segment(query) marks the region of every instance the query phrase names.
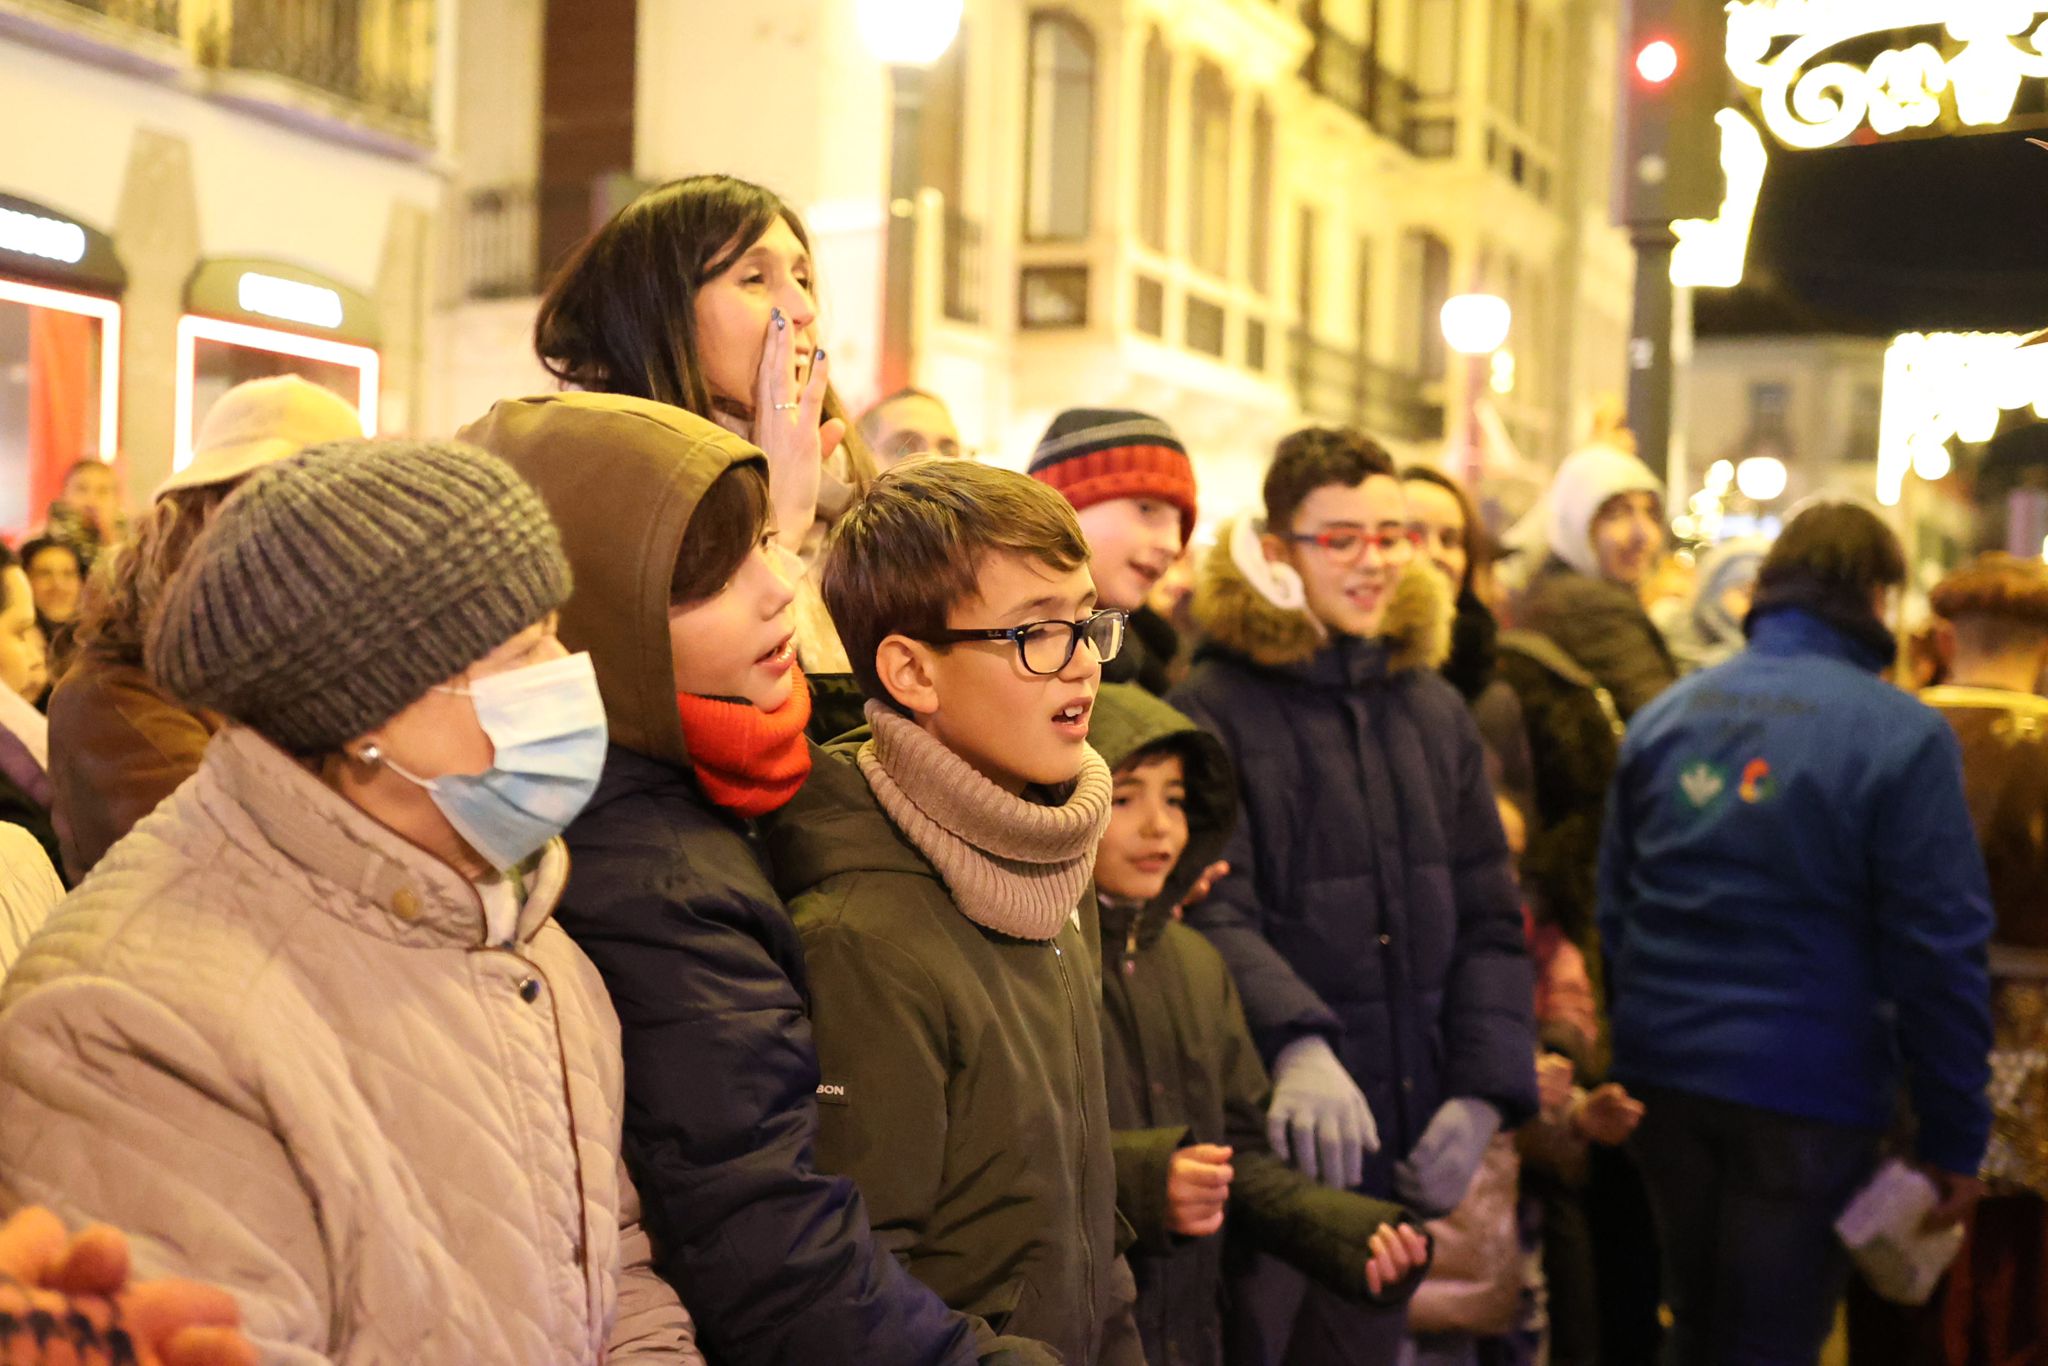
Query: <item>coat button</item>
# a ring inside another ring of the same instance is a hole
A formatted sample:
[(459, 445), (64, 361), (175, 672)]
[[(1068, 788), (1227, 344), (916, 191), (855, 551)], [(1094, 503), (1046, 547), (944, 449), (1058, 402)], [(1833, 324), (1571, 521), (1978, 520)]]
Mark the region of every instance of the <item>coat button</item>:
[(1414, 1082), (1412, 1078), (1403, 1078), (1401, 1083), (1403, 1091), (1407, 1093), (1412, 1093), (1414, 1089)]
[(1384, 933), (1379, 936), (1379, 944), (1383, 947), (1387, 947), (1391, 946), (1392, 940), (1391, 934)]
[(537, 979), (527, 978), (520, 983), (519, 992), (521, 999), (528, 1003), (533, 1003), (538, 999), (541, 993), (541, 984)]
[(391, 906), (393, 913), (401, 919), (410, 922), (417, 919), (421, 910), (421, 904), (418, 896), (410, 887), (398, 890), (392, 899)]

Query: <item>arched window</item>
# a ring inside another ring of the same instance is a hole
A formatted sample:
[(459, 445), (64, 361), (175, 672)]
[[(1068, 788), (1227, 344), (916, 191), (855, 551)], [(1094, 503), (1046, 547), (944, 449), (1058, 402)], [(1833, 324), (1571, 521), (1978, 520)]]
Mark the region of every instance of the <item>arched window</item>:
[(1094, 162), (1095, 42), (1087, 27), (1075, 17), (1055, 10), (1035, 13), (1030, 21), (1027, 131), (1026, 236), (1038, 242), (1085, 239), (1091, 228), (1091, 188)]
[(1213, 63), (1203, 62), (1197, 69), (1192, 88), (1192, 131), (1189, 173), (1189, 255), (1195, 267), (1219, 276), (1227, 272), (1229, 263), (1231, 94), (1224, 75)]
[(1251, 122), (1250, 187), (1247, 205), (1247, 246), (1249, 279), (1253, 287), (1262, 294), (1269, 290), (1271, 281), (1271, 225), (1274, 208), (1274, 122), (1266, 102), (1262, 98), (1255, 108)]
[(1155, 28), (1148, 40), (1144, 54), (1140, 162), (1141, 173), (1137, 185), (1139, 234), (1143, 244), (1161, 253), (1167, 249), (1169, 128), (1171, 91), (1171, 55), (1162, 36)]

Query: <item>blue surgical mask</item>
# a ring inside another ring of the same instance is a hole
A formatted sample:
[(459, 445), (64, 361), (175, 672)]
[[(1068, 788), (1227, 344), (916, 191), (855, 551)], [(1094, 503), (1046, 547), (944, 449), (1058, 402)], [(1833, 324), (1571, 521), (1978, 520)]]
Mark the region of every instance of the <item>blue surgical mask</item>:
[(482, 773), (421, 779), (386, 758), (382, 761), (402, 777), (424, 788), (448, 822), (492, 867), (502, 871), (517, 866), (565, 830), (593, 796), (603, 768), (608, 746), (607, 720), (590, 655), (579, 654), (435, 689), (468, 697), (495, 751), (492, 766)]

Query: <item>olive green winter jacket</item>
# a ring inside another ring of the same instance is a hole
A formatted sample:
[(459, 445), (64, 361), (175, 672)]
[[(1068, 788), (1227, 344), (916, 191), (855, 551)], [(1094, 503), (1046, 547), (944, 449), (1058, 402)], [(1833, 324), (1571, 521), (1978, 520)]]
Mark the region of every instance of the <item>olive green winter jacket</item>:
[(854, 1178), (864, 1195), (876, 1237), (955, 1310), (983, 1317), (996, 1332), (1050, 1343), (1073, 1366), (1144, 1366), (1131, 1315), (1131, 1276), (1121, 1260), (1098, 1014), (1099, 979), (1092, 904), (1049, 943), (1010, 939), (962, 915), (929, 861), (895, 828), (852, 761), (861, 731), (820, 757), (804, 790), (763, 826), (774, 877), (803, 939), (820, 1070), (818, 1166)]

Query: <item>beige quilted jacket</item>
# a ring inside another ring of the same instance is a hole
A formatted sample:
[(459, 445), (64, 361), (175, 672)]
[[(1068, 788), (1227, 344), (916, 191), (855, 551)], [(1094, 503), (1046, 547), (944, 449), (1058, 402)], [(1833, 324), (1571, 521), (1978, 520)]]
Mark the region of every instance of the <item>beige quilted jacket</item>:
[(231, 727), (215, 738), (198, 773), (119, 843), (30, 943), (0, 993), (0, 1212), (42, 1202), (75, 1223), (102, 1219), (131, 1233), (140, 1274), (194, 1276), (232, 1288), (267, 1363), (701, 1363), (686, 1314), (650, 1268), (635, 1195), (620, 1163), (621, 1063), (616, 1019), (595, 969), (549, 917), (568, 868), (559, 842), (542, 859), (512, 950), (483, 948), (483, 908), (470, 882), (362, 814), (253, 732)]

